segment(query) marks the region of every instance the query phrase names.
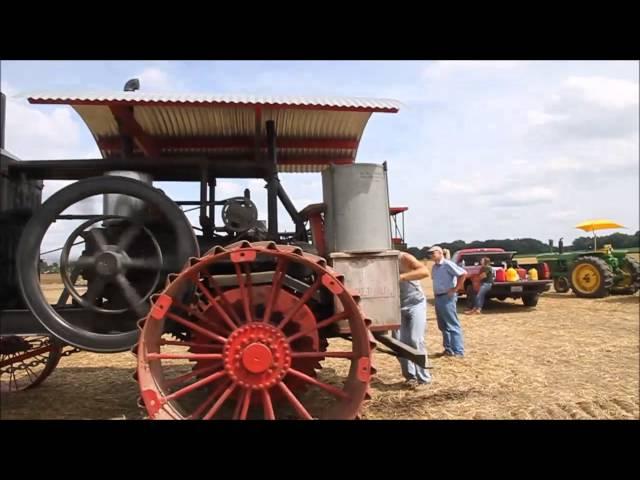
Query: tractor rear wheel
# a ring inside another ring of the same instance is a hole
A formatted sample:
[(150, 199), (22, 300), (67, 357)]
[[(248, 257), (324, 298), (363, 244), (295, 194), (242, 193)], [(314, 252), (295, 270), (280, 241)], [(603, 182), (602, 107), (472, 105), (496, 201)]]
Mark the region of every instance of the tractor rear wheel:
[(613, 274), (610, 267), (603, 259), (592, 256), (586, 256), (577, 259), (573, 265), (570, 272), (571, 286), (574, 293), (577, 297), (588, 298), (603, 298), (608, 296), (613, 285)]
[(554, 290), (558, 293), (567, 293), (570, 289), (571, 288), (570, 283), (567, 277), (562, 276), (554, 278), (553, 282)]
[(640, 264), (634, 258), (626, 257), (623, 261), (620, 268), (623, 272), (623, 276), (622, 280), (615, 284), (611, 291), (612, 294), (631, 295), (635, 294), (640, 287)]

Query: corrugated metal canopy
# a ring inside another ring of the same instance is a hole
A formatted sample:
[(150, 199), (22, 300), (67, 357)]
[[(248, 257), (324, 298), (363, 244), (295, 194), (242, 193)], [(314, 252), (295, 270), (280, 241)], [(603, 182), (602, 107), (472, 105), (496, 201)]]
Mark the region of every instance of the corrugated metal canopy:
[(133, 92), (119, 92), (115, 94), (59, 95), (43, 93), (29, 95), (29, 102), (35, 104), (68, 104), (75, 109), (90, 129), (104, 157), (120, 154), (122, 133), (133, 138), (135, 143), (134, 153), (155, 156), (172, 154), (209, 156), (214, 162), (216, 158), (255, 158), (258, 135), (263, 156), (265, 149), (265, 121), (274, 120), (276, 125), (279, 169), (286, 172), (317, 172), (331, 163), (354, 163), (360, 139), (371, 114), (375, 112), (397, 113), (401, 104), (395, 100), (341, 97), (299, 97), (239, 95), (163, 95)]
[(193, 94), (162, 94), (131, 92), (101, 93), (90, 93), (77, 95), (46, 93), (41, 92), (28, 95), (30, 103), (91, 104), (193, 104), (212, 105), (219, 104), (264, 106), (268, 105), (294, 107), (315, 107), (335, 109), (351, 109), (356, 108), (371, 111), (384, 111), (397, 112), (401, 106), (397, 100), (355, 97), (294, 96), (237, 95)]

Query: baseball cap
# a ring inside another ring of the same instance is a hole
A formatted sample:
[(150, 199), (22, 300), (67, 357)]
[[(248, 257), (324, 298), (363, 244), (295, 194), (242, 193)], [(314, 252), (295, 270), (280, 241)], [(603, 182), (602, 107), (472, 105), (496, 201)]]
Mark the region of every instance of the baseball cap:
[(441, 247), (436, 245), (437, 246), (433, 246), (427, 251), (429, 252), (433, 252), (437, 251), (441, 253), (444, 253), (442, 248)]

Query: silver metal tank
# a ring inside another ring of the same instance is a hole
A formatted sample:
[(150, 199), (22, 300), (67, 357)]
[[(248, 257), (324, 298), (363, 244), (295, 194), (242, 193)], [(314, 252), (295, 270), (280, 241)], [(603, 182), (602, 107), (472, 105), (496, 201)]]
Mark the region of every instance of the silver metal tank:
[[(144, 207), (144, 202), (138, 199), (126, 195), (116, 194), (104, 194), (103, 209), (104, 215), (116, 215), (129, 217)], [(150, 174), (131, 171), (112, 171), (105, 173), (105, 175), (126, 177), (138, 180), (148, 185), (153, 185), (152, 177)]]
[(364, 253), (385, 251), (392, 248), (387, 179), (387, 174), (384, 165), (360, 163), (347, 165), (333, 165), (322, 172), (323, 190), (323, 198), (326, 206), (325, 228), (328, 252)]

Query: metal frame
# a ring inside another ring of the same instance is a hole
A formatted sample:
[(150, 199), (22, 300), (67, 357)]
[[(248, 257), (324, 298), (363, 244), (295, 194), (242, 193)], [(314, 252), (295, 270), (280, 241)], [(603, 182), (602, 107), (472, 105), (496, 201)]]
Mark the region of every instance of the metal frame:
[[(405, 225), (405, 213), (408, 209), (408, 207), (390, 207), (390, 214), (392, 225), (393, 230), (391, 233), (392, 238), (393, 246), (397, 246), (402, 248), (406, 248)], [(398, 225), (398, 220), (397, 218), (400, 213), (401, 215), (401, 229)], [(401, 242), (395, 242), (394, 240), (399, 238)]]
[[(266, 139), (262, 134), (262, 108), (291, 108), (285, 105), (257, 104), (253, 106), (255, 114), (255, 138), (224, 139), (200, 138), (168, 139), (151, 137), (144, 132), (133, 116), (133, 105), (115, 101), (108, 104), (118, 124), (119, 136), (97, 138), (99, 148), (115, 153), (104, 158), (89, 159), (41, 160), (21, 161), (3, 150), (2, 163), (3, 175), (31, 180), (78, 180), (120, 170), (152, 174), (154, 181), (183, 181), (200, 183), (200, 201), (176, 201), (176, 205), (193, 205), (199, 208), (199, 219), (203, 237), (212, 238), (222, 229), (215, 226), (215, 206), (224, 205), (224, 201), (216, 201), (215, 189), (218, 178), (261, 178), (265, 179), (268, 196), (268, 238), (277, 242), (284, 235), (278, 231), (277, 204), (279, 199), (296, 227), (294, 239), (307, 240), (305, 222), (310, 219), (297, 210), (280, 182), (278, 171), (279, 165), (316, 164), (327, 161), (327, 157), (306, 156), (302, 159), (293, 157), (278, 158), (278, 142), (275, 122), (271, 120), (265, 122)], [(50, 334), (28, 309), (0, 309), (0, 334)], [(181, 145), (194, 144), (205, 147), (251, 147), (253, 142), (253, 155), (241, 154), (161, 155), (162, 147), (169, 141)], [(303, 146), (321, 149), (357, 149), (359, 141), (351, 139), (324, 139), (282, 138), (281, 148), (297, 148)], [(398, 354), (424, 366), (426, 361), (425, 356), (380, 332), (376, 332), (375, 337)], [(386, 111), (395, 113), (397, 109), (375, 109), (355, 107), (344, 108), (309, 106), (296, 106), (300, 108), (360, 112)], [(5, 97), (2, 93), (0, 104), (0, 147), (4, 149), (5, 135)], [(328, 162), (338, 164), (353, 163), (354, 158), (331, 158)], [(79, 319), (83, 318), (84, 309), (70, 308), (65, 310), (66, 315), (78, 314)], [(57, 103), (69, 105), (67, 101), (31, 101), (31, 103)], [(402, 212), (402, 237), (404, 241), (404, 212)], [(77, 101), (73, 104), (92, 104), (92, 102)], [(394, 214), (394, 227), (399, 231)], [(266, 159), (262, 150), (266, 144)]]
[(155, 181), (198, 181), (200, 185), (200, 198), (198, 202), (185, 201), (176, 203), (180, 205), (198, 205), (200, 209), (200, 223), (204, 237), (212, 237), (216, 229), (215, 224), (214, 209), (215, 205), (223, 205), (224, 201), (215, 201), (215, 189), (218, 178), (262, 178), (267, 182), (268, 198), (268, 216), (269, 238), (275, 240), (279, 238), (277, 215), (277, 204), (278, 198), (296, 226), (296, 238), (301, 240), (305, 238), (304, 221), (279, 180), (275, 125), (274, 121), (267, 121), (266, 126), (268, 145), (268, 154), (266, 163), (260, 159), (234, 158), (221, 159), (208, 156), (157, 156), (149, 157), (133, 156), (131, 152), (132, 141), (127, 135), (123, 135), (122, 140), (123, 156), (103, 159), (94, 159), (36, 160), (24, 161), (8, 158), (4, 162), (9, 176), (23, 176), (27, 179), (66, 180), (78, 180), (93, 176), (99, 176), (114, 170), (134, 170), (138, 172), (152, 174)]

